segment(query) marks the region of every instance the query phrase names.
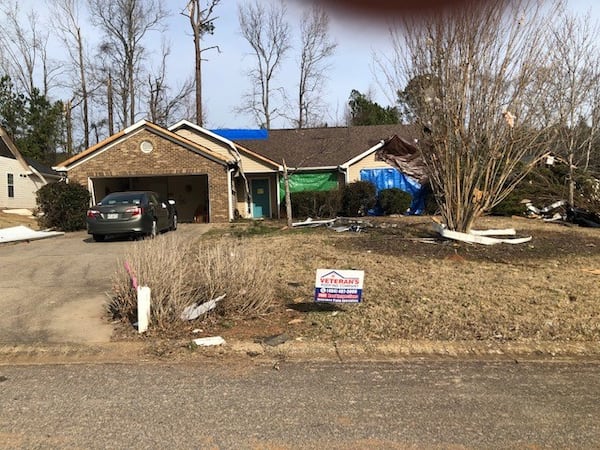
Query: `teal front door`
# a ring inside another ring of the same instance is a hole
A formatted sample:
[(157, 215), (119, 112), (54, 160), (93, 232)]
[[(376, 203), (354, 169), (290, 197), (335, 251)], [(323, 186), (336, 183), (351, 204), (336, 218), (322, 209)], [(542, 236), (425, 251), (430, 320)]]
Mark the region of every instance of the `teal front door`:
[(269, 179), (251, 179), (252, 205), (252, 214), (253, 218), (259, 218), (264, 217), (268, 218), (271, 216), (270, 205)]

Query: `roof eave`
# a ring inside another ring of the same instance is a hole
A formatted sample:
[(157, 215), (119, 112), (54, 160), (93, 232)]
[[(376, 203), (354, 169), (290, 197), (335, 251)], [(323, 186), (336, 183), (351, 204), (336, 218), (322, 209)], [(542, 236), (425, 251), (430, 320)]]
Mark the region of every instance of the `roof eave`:
[(353, 158), (344, 163), (339, 166), (344, 170), (348, 169), (350, 166), (361, 160), (384, 146), (385, 142), (385, 140), (381, 140), (379, 143), (373, 146), (367, 150)]

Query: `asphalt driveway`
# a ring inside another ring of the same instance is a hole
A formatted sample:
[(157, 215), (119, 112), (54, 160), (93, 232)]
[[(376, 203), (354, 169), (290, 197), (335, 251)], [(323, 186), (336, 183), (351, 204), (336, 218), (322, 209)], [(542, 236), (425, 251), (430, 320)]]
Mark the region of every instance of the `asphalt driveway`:
[[(105, 314), (105, 305), (110, 296), (112, 274), (120, 269), (119, 262), (133, 242), (128, 240), (115, 240), (99, 243), (95, 242), (83, 231), (43, 240), (0, 245), (0, 344), (75, 343), (85, 344), (109, 342), (113, 329)], [(192, 236), (201, 234), (208, 229), (208, 225), (182, 224), (175, 233)]]

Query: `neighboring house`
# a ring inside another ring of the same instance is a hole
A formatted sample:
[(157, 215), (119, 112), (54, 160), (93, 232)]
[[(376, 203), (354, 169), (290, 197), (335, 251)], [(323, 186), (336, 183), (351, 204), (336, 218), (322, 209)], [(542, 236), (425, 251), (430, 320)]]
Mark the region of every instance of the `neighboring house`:
[(233, 210), (234, 217), (251, 218), (279, 218), (278, 200), (279, 178), (280, 165), (270, 159), (244, 147), (227, 138), (187, 121), (183, 120), (170, 127), (169, 130), (214, 152), (219, 154), (228, 159), (235, 161), (235, 169), (232, 173), (231, 184), (234, 200)]
[(36, 206), (36, 193), (41, 187), (50, 182), (58, 181), (61, 178), (59, 174), (33, 160), (23, 157), (10, 138), (4, 129), (0, 126), (0, 209), (29, 209), (33, 210)]

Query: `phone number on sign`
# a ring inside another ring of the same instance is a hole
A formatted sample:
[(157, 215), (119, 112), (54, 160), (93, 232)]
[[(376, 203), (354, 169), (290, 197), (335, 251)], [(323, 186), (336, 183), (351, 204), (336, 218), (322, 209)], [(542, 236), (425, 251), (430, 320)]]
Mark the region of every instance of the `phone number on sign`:
[(321, 288), (320, 291), (322, 293), (343, 294), (353, 294), (357, 295), (358, 291), (357, 289), (349, 289), (329, 288)]

